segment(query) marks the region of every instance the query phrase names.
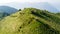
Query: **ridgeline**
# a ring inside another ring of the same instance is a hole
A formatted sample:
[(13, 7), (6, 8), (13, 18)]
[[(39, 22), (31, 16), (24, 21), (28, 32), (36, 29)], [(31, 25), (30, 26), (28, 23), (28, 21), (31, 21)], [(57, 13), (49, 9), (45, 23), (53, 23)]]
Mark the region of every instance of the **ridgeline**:
[(17, 12), (11, 15), (6, 17), (0, 21), (0, 34), (60, 34), (60, 17), (59, 16), (45, 10), (43, 10), (32, 8), (25, 8), (25, 9)]

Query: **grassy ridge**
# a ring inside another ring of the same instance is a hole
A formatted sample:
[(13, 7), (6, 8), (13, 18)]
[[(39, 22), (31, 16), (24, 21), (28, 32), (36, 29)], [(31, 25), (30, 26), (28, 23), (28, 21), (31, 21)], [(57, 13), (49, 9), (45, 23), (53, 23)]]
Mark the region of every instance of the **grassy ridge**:
[(45, 10), (43, 10), (32, 8), (25, 8), (24, 10), (17, 12), (16, 13), (9, 16), (5, 18), (1, 21), (0, 22), (1, 22), (0, 25), (1, 23), (0, 28), (0, 34), (60, 34), (60, 20), (59, 22), (60, 18), (58, 16)]

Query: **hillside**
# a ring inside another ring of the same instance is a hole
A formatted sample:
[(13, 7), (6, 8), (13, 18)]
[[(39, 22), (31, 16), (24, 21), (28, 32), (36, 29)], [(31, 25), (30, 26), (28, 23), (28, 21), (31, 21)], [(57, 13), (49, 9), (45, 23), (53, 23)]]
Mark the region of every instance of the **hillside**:
[(59, 16), (56, 15), (45, 10), (43, 10), (32, 8), (25, 8), (24, 10), (20, 11), (17, 12), (11, 15), (6, 17), (1, 21), (0, 22), (0, 34), (60, 34), (60, 20)]

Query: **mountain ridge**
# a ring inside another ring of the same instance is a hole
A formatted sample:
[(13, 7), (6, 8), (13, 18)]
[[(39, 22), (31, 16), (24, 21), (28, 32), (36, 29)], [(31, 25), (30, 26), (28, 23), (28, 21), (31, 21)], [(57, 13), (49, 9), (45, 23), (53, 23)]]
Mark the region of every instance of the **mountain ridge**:
[(20, 11), (17, 12), (11, 15), (6, 17), (1, 21), (0, 22), (1, 22), (0, 25), (1, 23), (0, 28), (0, 34), (59, 34), (60, 32), (60, 26), (59, 28), (60, 24), (58, 23), (60, 23), (59, 19), (60, 21), (60, 18), (56, 15), (51, 13), (45, 10), (43, 10), (32, 8), (24, 8), (24, 10)]

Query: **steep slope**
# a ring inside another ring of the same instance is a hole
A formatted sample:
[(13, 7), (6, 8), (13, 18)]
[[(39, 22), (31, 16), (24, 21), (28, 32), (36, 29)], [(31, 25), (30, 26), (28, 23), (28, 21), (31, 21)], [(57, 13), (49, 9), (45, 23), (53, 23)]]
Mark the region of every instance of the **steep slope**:
[(45, 10), (41, 10), (33, 8), (26, 8), (23, 10), (18, 12), (7, 17), (1, 21), (0, 22), (0, 34), (60, 34), (60, 20), (59, 22), (60, 18), (58, 16), (51, 13)]

